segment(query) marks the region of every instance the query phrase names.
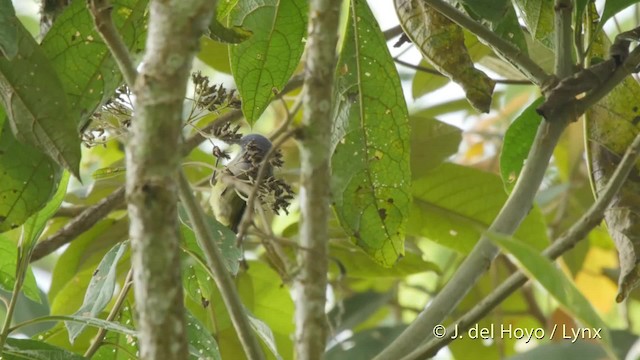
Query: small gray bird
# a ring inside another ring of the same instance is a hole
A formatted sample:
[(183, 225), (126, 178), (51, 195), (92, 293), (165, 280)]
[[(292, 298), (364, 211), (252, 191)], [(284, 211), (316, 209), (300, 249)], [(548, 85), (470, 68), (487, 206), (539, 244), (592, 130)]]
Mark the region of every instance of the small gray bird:
[[(241, 150), (236, 157), (229, 162), (223, 170), (218, 173), (212, 180), (212, 188), (210, 198), (210, 202), (214, 215), (219, 222), (236, 232), (246, 207), (246, 199), (248, 195), (240, 189), (229, 184), (225, 181), (221, 181), (221, 175), (226, 174), (231, 176), (236, 180), (240, 182), (244, 182), (251, 186), (253, 181), (257, 178), (261, 163), (268, 152), (272, 147), (272, 143), (264, 136), (257, 134), (249, 134), (231, 143), (241, 145)], [(268, 163), (266, 178), (272, 176), (272, 166)]]

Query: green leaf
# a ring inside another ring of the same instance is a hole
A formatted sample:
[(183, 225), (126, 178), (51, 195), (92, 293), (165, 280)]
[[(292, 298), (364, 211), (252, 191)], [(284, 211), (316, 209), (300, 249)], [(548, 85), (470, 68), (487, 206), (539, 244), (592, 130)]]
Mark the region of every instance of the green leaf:
[[(445, 76), (430, 73), (426, 71), (422, 70), (417, 70), (412, 82), (412, 95), (414, 99), (417, 99), (424, 95), (434, 91), (448, 84), (450, 80)], [(420, 67), (437, 71), (429, 64), (424, 60), (422, 60), (419, 65)]]
[(2, 358), (6, 360), (22, 360), (26, 359), (33, 360), (83, 360), (86, 358), (82, 356), (69, 351), (46, 343), (46, 342), (27, 339), (18, 339), (8, 338), (6, 344), (2, 351)]
[(71, 113), (65, 94), (60, 91), (62, 84), (45, 53), (24, 27), (20, 23), (17, 28), (18, 44), (18, 55), (12, 60), (0, 58), (0, 92), (12, 131), (18, 140), (36, 148), (70, 171), (75, 177), (79, 179), (80, 145), (80, 139), (75, 127), (75, 118)]
[(209, 37), (214, 40), (225, 43), (233, 44), (237, 44), (242, 42), (248, 39), (253, 33), (249, 30), (240, 26), (235, 26), (227, 28), (217, 19), (213, 18), (209, 26)]
[(414, 115), (410, 117), (411, 135), (411, 170), (413, 178), (420, 178), (439, 165), (450, 156), (456, 154), (462, 139), (461, 130), (456, 127), (434, 119), (422, 118)]
[(0, 233), (19, 227), (30, 217), (42, 208), (53, 195), (61, 175), (61, 169), (48, 157), (29, 145), (18, 142), (9, 128), (9, 123), (5, 122), (0, 141)]
[[(92, 18), (86, 6), (86, 0), (74, 0), (56, 20), (43, 40), (41, 47), (51, 61), (52, 66), (59, 74), (63, 89), (66, 93), (71, 110), (78, 129), (84, 129), (95, 110), (113, 96), (115, 89), (122, 84), (122, 76), (110, 52), (96, 31)], [(148, 0), (115, 0), (110, 2), (113, 6), (112, 17), (118, 33), (129, 50), (135, 55), (142, 51), (146, 34), (146, 9)]]
[(81, 323), (85, 325), (105, 329), (109, 331), (114, 331), (124, 335), (137, 336), (136, 330), (127, 326), (114, 322), (103, 320), (103, 319), (72, 315), (50, 315), (31, 320), (32, 323), (66, 321)]
[(215, 339), (212, 335), (200, 321), (188, 311), (186, 311), (186, 322), (187, 338), (189, 346), (189, 358), (195, 360), (205, 359), (208, 360), (222, 360), (219, 350), (218, 345)]
[(290, 78), (298, 64), (304, 49), (304, 44), (303, 40), (306, 35), (308, 5), (306, 0), (240, 0), (230, 13), (230, 25), (243, 27), (253, 32), (253, 36), (241, 43), (231, 47), (230, 54), (232, 72), (242, 98), (242, 111), (251, 125), (258, 119), (274, 96), (274, 91), (280, 91)]
[[(242, 257), (242, 250), (236, 244), (236, 238), (235, 233), (210, 216), (205, 217), (207, 221), (206, 225), (210, 228), (211, 232), (214, 236), (217, 245), (225, 261), (225, 266), (232, 275), (237, 275), (239, 268), (239, 262)], [(189, 220), (183, 207), (180, 206), (179, 211), (180, 219), (184, 226), (181, 226), (181, 232), (184, 239), (184, 246), (186, 251), (197, 256), (206, 265), (206, 258), (200, 247), (193, 231)]]
[(200, 50), (197, 55), (197, 58), (212, 68), (223, 73), (231, 74), (231, 68), (229, 56), (229, 45), (214, 41), (207, 37), (203, 36), (200, 40)]
[(533, 37), (547, 47), (553, 49), (553, 45), (554, 41), (553, 36), (555, 28), (554, 23), (554, 0), (513, 0), (514, 3), (518, 8), (523, 16), (523, 19), (526, 25)]
[[(553, 262), (545, 257), (537, 250), (523, 242), (517, 241), (499, 234), (488, 234), (492, 241), (493, 241), (505, 251), (513, 255), (518, 261), (522, 269), (531, 277), (538, 281), (549, 293), (555, 299), (560, 303), (565, 310), (577, 318), (585, 327), (589, 327), (593, 329), (600, 329), (601, 340), (609, 349), (611, 345), (611, 340), (608, 328), (604, 321), (600, 317), (588, 301), (571, 280), (567, 278), (565, 274), (555, 266)], [(557, 331), (556, 335), (560, 338), (561, 333)]]
[(510, 42), (521, 50), (526, 56), (527, 52), (527, 48), (523, 32), (518, 21), (518, 19), (510, 0), (464, 0), (460, 2), (465, 5), (474, 13), (481, 17), (482, 22), (489, 22), (491, 30), (505, 40)]
[[(424, 237), (463, 253), (469, 252), (497, 215), (507, 198), (499, 177), (479, 170), (454, 164), (444, 163), (424, 177), (413, 181), (414, 200), (408, 228), (410, 234)], [(534, 207), (516, 232), (515, 237), (541, 251), (549, 242), (543, 216), (538, 208)]]
[(607, 0), (604, 4), (604, 6), (600, 20), (600, 26), (602, 26), (611, 18), (621, 11), (630, 6), (639, 2), (638, 0)]
[[(15, 242), (7, 237), (3, 234), (0, 234), (0, 287), (9, 292), (13, 291), (16, 279), (16, 274), (18, 255), (17, 247)], [(41, 303), (40, 294), (30, 266), (27, 270), (22, 288), (22, 292), (30, 299), (38, 303)]]
[(523, 111), (513, 122), (506, 131), (500, 156), (500, 173), (506, 190), (509, 194), (514, 186), (519, 176), (521, 170), (526, 160), (535, 137), (539, 125), (542, 119), (535, 110), (545, 99), (541, 97), (536, 100)]
[(60, 207), (67, 191), (68, 182), (70, 177), (69, 173), (64, 171), (55, 193), (49, 202), (39, 211), (28, 219), (24, 228), (25, 233), (24, 235), (28, 242), (25, 246), (31, 250), (35, 246), (36, 242), (42, 233), (49, 219), (52, 218), (55, 213)]
[(487, 20), (491, 22), (498, 22), (503, 19), (507, 11), (510, 6), (510, 0), (462, 0), (461, 3), (468, 6), (474, 13)]
[(374, 260), (360, 249), (351, 244), (345, 243), (330, 243), (330, 257), (336, 261), (330, 263), (331, 272), (338, 275), (344, 270), (346, 277), (359, 278), (369, 278), (373, 279), (386, 278), (398, 278), (413, 274), (432, 271), (438, 273), (441, 271), (436, 264), (423, 260), (421, 256), (411, 251), (405, 252), (405, 255), (390, 268), (384, 267)]
[(362, 248), (380, 264), (387, 267), (392, 266), (404, 252), (404, 231), (410, 203), (410, 174), (408, 114), (396, 68), (387, 48), (384, 37), (365, 1), (352, 1), (345, 39), (338, 64), (335, 87), (337, 92), (333, 141), (336, 146), (332, 161), (333, 176), (331, 185), (335, 209), (341, 224), (347, 233), (355, 239), (356, 244)]
[(372, 359), (376, 356), (401, 333), (406, 329), (407, 325), (400, 325), (392, 327), (381, 327), (370, 329), (357, 333), (328, 349), (325, 359), (330, 360)]
[[(112, 298), (116, 283), (116, 271), (118, 262), (127, 248), (127, 243), (120, 243), (115, 246), (106, 254), (93, 274), (85, 295), (83, 304), (74, 315), (86, 317), (95, 317), (99, 315), (102, 310), (104, 310)], [(87, 325), (80, 323), (73, 323), (67, 322), (65, 324), (68, 330), (70, 343), (73, 343), (77, 337), (84, 329)]]
[(17, 55), (18, 51), (18, 19), (15, 15), (15, 11), (11, 0), (0, 0), (0, 53), (9, 60), (11, 60)]
[[(637, 100), (640, 95), (640, 86), (634, 78), (629, 76), (605, 97), (587, 111), (585, 115), (586, 121), (587, 151), (592, 183), (596, 196), (602, 191), (612, 176), (625, 151), (639, 132), (640, 112)], [(637, 175), (640, 165), (636, 163), (636, 168), (627, 179), (605, 212), (605, 219), (609, 233), (614, 241), (618, 252), (620, 266), (619, 289), (616, 300), (619, 302), (626, 298), (631, 290), (640, 284), (640, 267), (639, 263), (640, 245), (640, 180)], [(604, 32), (600, 31), (592, 45), (592, 56), (604, 57), (605, 53), (603, 49), (608, 48), (610, 44)]]
[(466, 48), (462, 29), (456, 24), (422, 1), (416, 0), (395, 0), (396, 11), (405, 33), (419, 49), (423, 56), (440, 72), (446, 75), (452, 80), (462, 86), (470, 103), (478, 110), (482, 112), (489, 112), (495, 82), (481, 71), (475, 68)]
[(116, 220), (107, 218), (98, 222), (89, 230), (78, 236), (69, 246), (57, 261), (53, 270), (51, 286), (48, 295), (52, 314), (68, 314), (74, 312), (81, 306), (84, 295), (95, 269), (108, 251), (119, 242), (127, 238), (128, 234), (128, 223), (127, 219)]

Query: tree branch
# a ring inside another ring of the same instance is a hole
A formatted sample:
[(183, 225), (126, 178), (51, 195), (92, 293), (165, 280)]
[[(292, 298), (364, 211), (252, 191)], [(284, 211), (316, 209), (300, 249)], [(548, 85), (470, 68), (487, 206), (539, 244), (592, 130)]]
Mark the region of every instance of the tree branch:
[(100, 220), (106, 216), (112, 211), (124, 203), (125, 195), (125, 188), (122, 186), (105, 198), (96, 204), (87, 208), (74, 218), (64, 225), (61, 229), (51, 236), (39, 242), (34, 249), (30, 261), (34, 262), (52, 253), (61, 247), (75, 239), (78, 236), (91, 228)]
[[(374, 359), (397, 359), (401, 358), (415, 349), (416, 345), (433, 337), (433, 329), (449, 315), (489, 267), (500, 251), (487, 236), (483, 235), (449, 281), (430, 303), (427, 307), (402, 334)], [(489, 228), (487, 232), (509, 235), (513, 234), (533, 205), (535, 195), (544, 177), (545, 172), (556, 145), (562, 133), (570, 122), (572, 111), (561, 112), (551, 121), (543, 121), (540, 125), (524, 166), (512, 192), (499, 213)], [(438, 7), (434, 6), (440, 11), (440, 5), (447, 11), (456, 10), (444, 3), (440, 4), (441, 0), (426, 0), (429, 4), (438, 3)], [(539, 85), (546, 86), (547, 77), (538, 77), (531, 79)], [(570, 74), (559, 73), (555, 75), (563, 79)], [(571, 30), (564, 26), (555, 31)], [(561, 61), (571, 61), (570, 57)], [(463, 16), (455, 11), (456, 16)], [(562, 16), (558, 11), (555, 16)], [(484, 27), (474, 22), (477, 26)], [(454, 21), (458, 22), (454, 18), (450, 17)], [(484, 28), (483, 32), (489, 31)]]
[[(608, 183), (594, 203), (584, 215), (563, 235), (552, 243), (548, 248), (543, 251), (544, 255), (554, 260), (572, 248), (580, 241), (585, 238), (594, 227), (601, 223), (605, 212), (613, 198), (619, 191), (633, 168), (640, 154), (640, 135), (638, 135), (629, 147)], [(519, 271), (513, 274), (489, 295), (446, 329), (445, 333), (450, 334), (456, 329), (463, 332), (479, 321), (516, 290), (526, 283), (528, 279), (523, 272)], [(404, 358), (404, 360), (429, 358), (434, 356), (442, 348), (455, 339), (446, 336), (442, 338), (434, 338)]]
[(300, 245), (308, 250), (299, 250), (297, 255), (300, 271), (295, 280), (294, 289), (296, 296), (295, 316), (296, 330), (295, 352), (298, 359), (322, 359), (325, 350), (328, 328), (325, 312), (328, 265), (328, 229), (330, 196), (329, 186), (331, 174), (330, 161), (330, 148), (332, 124), (332, 108), (333, 82), (337, 58), (336, 53), (341, 1), (337, 0), (311, 0), (310, 5), (309, 16), (305, 87), (303, 98), (304, 107), (300, 148), (301, 170), (300, 206), (301, 210)]
[(258, 359), (264, 359), (260, 345), (252, 329), (248, 318), (236, 289), (233, 280), (224, 265), (224, 260), (216, 244), (219, 242), (214, 237), (210, 229), (206, 224), (205, 216), (200, 206), (192, 193), (191, 187), (183, 172), (179, 173), (179, 186), (180, 198), (184, 206), (193, 227), (199, 246), (204, 252), (208, 267), (211, 269), (214, 280), (230, 315), (232, 322), (247, 356), (249, 360)]
[(111, 14), (113, 7), (109, 0), (90, 0), (87, 4), (94, 20), (95, 27), (103, 39), (117, 63), (123, 75), (125, 82), (132, 89), (137, 76), (137, 72), (127, 47), (123, 41), (114, 25)]
[(553, 81), (554, 77), (548, 74), (530, 58), (524, 54), (516, 47), (503, 39), (487, 28), (456, 9), (443, 0), (422, 0), (435, 9), (457, 24), (473, 33), (487, 43), (518, 69), (534, 83), (544, 89)]

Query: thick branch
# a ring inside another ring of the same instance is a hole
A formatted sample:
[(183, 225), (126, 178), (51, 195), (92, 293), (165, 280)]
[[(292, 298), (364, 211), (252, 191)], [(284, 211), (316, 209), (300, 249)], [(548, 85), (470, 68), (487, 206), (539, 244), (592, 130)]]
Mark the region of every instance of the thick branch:
[(325, 310), (328, 263), (328, 227), (330, 196), (328, 184), (330, 183), (330, 148), (332, 121), (332, 105), (333, 82), (336, 60), (337, 31), (339, 22), (341, 0), (314, 0), (310, 2), (306, 67), (305, 91), (303, 99), (304, 113), (300, 148), (301, 166), (301, 184), (300, 195), (301, 205), (300, 245), (308, 250), (298, 250), (298, 262), (301, 268), (295, 283), (296, 301), (295, 312), (296, 332), (295, 351), (297, 359), (323, 359), (328, 331)]
[(178, 184), (177, 177), (182, 157), (180, 152), (183, 110), (183, 104), (193, 59), (198, 50), (200, 37), (205, 32), (217, 2), (212, 0), (170, 1), (151, 1), (149, 9), (149, 24), (142, 69), (132, 89), (136, 99), (134, 115), (127, 144), (126, 159), (127, 170), (126, 189), (130, 224), (129, 233), (132, 246), (132, 261), (134, 276), (134, 289), (138, 319), (140, 354), (141, 359), (184, 359), (188, 357), (180, 265), (179, 236), (177, 214)]
[[(552, 243), (542, 254), (554, 260), (572, 248), (580, 241), (585, 238), (594, 227), (601, 223), (605, 212), (613, 198), (619, 191), (633, 168), (640, 154), (640, 135), (638, 135), (627, 150), (623, 158), (608, 183), (596, 201), (582, 217), (562, 236)], [(520, 287), (528, 280), (525, 274), (520, 271), (513, 274), (483, 300), (447, 328), (446, 333), (451, 334), (456, 328), (460, 333), (465, 331), (485, 316), (499, 304)], [(442, 348), (455, 339), (448, 336), (442, 338), (435, 338), (423, 345), (407, 356), (403, 360), (429, 358), (434, 356)]]

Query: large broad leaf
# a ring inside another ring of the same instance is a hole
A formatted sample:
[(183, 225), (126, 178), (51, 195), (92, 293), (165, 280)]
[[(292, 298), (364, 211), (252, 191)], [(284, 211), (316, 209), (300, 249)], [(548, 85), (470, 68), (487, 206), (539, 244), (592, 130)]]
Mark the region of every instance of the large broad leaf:
[[(96, 270), (93, 274), (85, 295), (83, 304), (74, 315), (78, 316), (93, 317), (97, 317), (112, 299), (116, 283), (116, 271), (118, 262), (127, 248), (127, 243), (120, 243), (112, 248), (104, 257)], [(73, 343), (77, 337), (84, 329), (86, 325), (82, 323), (75, 323), (67, 322), (66, 324), (69, 334), (69, 341)]]
[(41, 209), (54, 194), (62, 172), (60, 168), (48, 157), (29, 145), (17, 142), (6, 121), (0, 139), (0, 232), (4, 232), (22, 225), (28, 218)]
[(549, 48), (553, 48), (553, 36), (555, 28), (554, 25), (554, 0), (513, 0), (514, 3), (518, 8), (523, 16), (523, 19), (526, 25), (533, 37), (544, 45)]
[(241, 26), (254, 33), (251, 37), (240, 44), (231, 46), (230, 56), (232, 72), (242, 98), (242, 110), (247, 120), (252, 124), (258, 119), (273, 97), (275, 91), (280, 91), (288, 81), (298, 64), (304, 49), (304, 44), (303, 40), (306, 35), (307, 0), (240, 0), (230, 13), (230, 26)]
[(18, 21), (11, 0), (0, 0), (0, 54), (7, 58), (8, 60), (12, 60), (17, 55), (18, 49), (17, 34), (18, 36)]
[[(469, 252), (497, 215), (507, 198), (500, 180), (497, 176), (471, 168), (458, 165), (445, 163), (422, 178), (413, 181), (413, 190), (414, 200), (408, 230), (411, 234), (422, 236), (456, 250), (465, 253)], [(515, 237), (541, 250), (549, 243), (542, 214), (538, 208), (534, 207), (516, 232)]]
[[(43, 40), (41, 46), (59, 75), (63, 86), (56, 91), (65, 90), (77, 129), (83, 129), (88, 122), (89, 118), (98, 107), (112, 97), (115, 90), (122, 82), (122, 76), (109, 50), (96, 31), (92, 18), (87, 8), (86, 0), (74, 0), (58, 18)], [(143, 50), (146, 33), (145, 17), (148, 0), (115, 0), (110, 2), (113, 6), (112, 17), (117, 30), (126, 45), (133, 54), (139, 53)]]
[(542, 102), (544, 98), (539, 98), (526, 108), (514, 121), (509, 127), (505, 134), (503, 145), (500, 155), (500, 171), (503, 182), (508, 192), (512, 190), (517, 180), (528, 155), (536, 134), (538, 126), (543, 118), (535, 110)]
[(12, 130), (17, 139), (38, 149), (79, 178), (80, 146), (80, 139), (75, 127), (76, 119), (71, 113), (66, 95), (60, 91), (62, 84), (55, 69), (49, 61), (45, 53), (24, 27), (20, 23), (17, 28), (18, 54), (11, 60), (0, 57), (0, 94)]
[(198, 360), (202, 359), (213, 360), (220, 360), (222, 359), (220, 354), (218, 345), (215, 339), (212, 335), (200, 321), (188, 311), (186, 313), (186, 322), (187, 338), (189, 346), (189, 359)]
[(418, 178), (423, 176), (436, 167), (449, 157), (457, 153), (462, 137), (461, 130), (456, 127), (434, 119), (424, 118), (415, 115), (410, 117), (411, 135), (411, 170), (413, 178)]
[(365, 1), (352, 1), (344, 43), (337, 69), (336, 88), (337, 93), (333, 139), (336, 146), (332, 161), (332, 192), (336, 211), (341, 224), (348, 234), (354, 238), (357, 244), (383, 266), (392, 266), (404, 251), (404, 231), (410, 200), (409, 128), (407, 111), (397, 71), (388, 51), (384, 37)]
[(462, 86), (470, 103), (479, 111), (486, 112), (490, 110), (491, 100), (495, 83), (486, 74), (475, 68), (465, 46), (463, 31), (459, 26), (422, 1), (418, 0), (395, 0), (396, 10), (405, 33), (419, 49), (424, 57), (438, 70)]
[[(591, 169), (592, 179), (596, 195), (605, 187), (626, 149), (639, 132), (640, 110), (637, 100), (640, 96), (640, 87), (634, 78), (629, 77), (585, 113), (588, 157)], [(609, 233), (614, 241), (618, 250), (621, 272), (619, 280), (619, 291), (616, 301), (622, 301), (634, 287), (640, 284), (640, 268), (638, 264), (640, 257), (640, 178), (637, 174), (640, 169), (640, 164), (636, 164), (636, 171), (633, 171), (605, 213), (605, 219)], [(592, 46), (594, 56), (604, 57), (604, 51), (610, 44), (605, 35), (601, 32), (596, 41)]]
[[(490, 238), (505, 251), (511, 253), (518, 261), (522, 269), (531, 277), (538, 281), (563, 307), (567, 311), (580, 320), (584, 327), (589, 329), (590, 338), (602, 341), (606, 346), (611, 347), (611, 340), (607, 326), (580, 291), (576, 287), (572, 281), (548, 259), (541, 255), (539, 251), (524, 243), (496, 234), (489, 234)], [(549, 339), (562, 339), (564, 335), (571, 334), (571, 330), (580, 331), (580, 329), (569, 329), (562, 327), (554, 327), (549, 335)], [(581, 334), (585, 336), (586, 332)]]

